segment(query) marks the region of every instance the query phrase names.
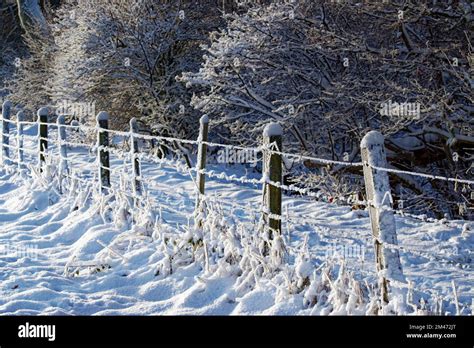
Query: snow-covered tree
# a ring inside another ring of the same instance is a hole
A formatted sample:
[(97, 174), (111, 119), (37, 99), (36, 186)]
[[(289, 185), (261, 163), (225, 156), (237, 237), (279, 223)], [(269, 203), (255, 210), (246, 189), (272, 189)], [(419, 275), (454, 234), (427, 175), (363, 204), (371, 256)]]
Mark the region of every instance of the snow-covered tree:
[(201, 60), (200, 44), (206, 40), (208, 31), (216, 29), (221, 22), (219, 9), (211, 3), (197, 6), (190, 1), (171, 2), (167, 1), (121, 0), (88, 2), (68, 0), (57, 13), (58, 19), (54, 25), (56, 42), (58, 53), (55, 62), (58, 72), (52, 82), (52, 89), (54, 97), (62, 99), (96, 101), (96, 107), (108, 110), (112, 116), (112, 121), (118, 125), (128, 125), (128, 120), (135, 116), (147, 123), (152, 131), (162, 134), (184, 137), (194, 134), (198, 112), (187, 106), (192, 94), (181, 84), (176, 82), (175, 77), (183, 72), (196, 70)]
[[(137, 117), (148, 125), (147, 130), (157, 133), (183, 137), (194, 136), (199, 113), (188, 106), (192, 93), (174, 78), (184, 71), (196, 71), (202, 58), (200, 45), (208, 39), (208, 32), (215, 30), (223, 23), (220, 13), (236, 8), (235, 1), (212, 1), (195, 4), (191, 1), (98, 0), (93, 2), (81, 0), (63, 0), (59, 9), (53, 12), (48, 18), (52, 40), (46, 40), (46, 36), (31, 43), (30, 55), (14, 82), (13, 90), (17, 101), (32, 108), (39, 100), (28, 100), (28, 93), (20, 83), (24, 84), (31, 77), (29, 86), (37, 90), (37, 95), (42, 97), (42, 102), (54, 106), (61, 101), (89, 103), (95, 102), (96, 109), (106, 109), (110, 113), (113, 126), (126, 126), (130, 117)], [(28, 69), (29, 64), (37, 66), (40, 61), (45, 66), (40, 69)], [(43, 85), (38, 85), (36, 75), (42, 75)], [(44, 52), (54, 52), (49, 57)]]
[[(471, 4), (466, 1), (458, 1), (449, 5), (433, 2), (421, 4), (413, 1), (369, 2), (281, 1), (266, 6), (255, 5), (245, 14), (229, 14), (227, 29), (211, 34), (211, 44), (207, 46), (203, 64), (198, 72), (185, 73), (180, 78), (188, 87), (201, 88), (191, 101), (194, 107), (211, 116), (215, 126), (220, 126), (221, 136), (235, 142), (253, 144), (259, 141), (262, 129), (270, 120), (280, 122), (286, 129), (287, 149), (349, 161), (358, 160), (360, 138), (370, 130), (380, 130), (386, 137), (390, 160), (401, 168), (433, 171), (444, 175), (464, 177), (473, 160), (467, 148), (474, 143), (474, 138), (467, 135), (466, 123), (470, 121), (472, 79), (468, 76), (472, 65), (472, 47), (467, 33), (473, 18)], [(395, 183), (401, 183), (414, 192), (421, 194), (420, 182), (410, 177), (394, 176)], [(453, 201), (463, 200), (450, 186), (450, 196)], [(422, 203), (437, 201), (443, 196), (423, 197)], [(435, 191), (445, 190), (447, 186), (431, 183)], [(346, 169), (333, 167), (331, 173), (336, 174)], [(407, 105), (414, 107), (413, 111), (401, 110)], [(459, 156), (454, 164), (452, 155), (455, 151)], [(307, 161), (307, 168), (317, 165)]]
[(13, 60), (13, 64), (14, 68), (6, 79), (6, 87), (10, 93), (9, 98), (11, 100), (20, 107), (25, 109), (25, 113), (31, 118), (35, 117), (37, 108), (48, 104), (50, 99), (50, 94), (48, 86), (48, 81), (54, 73), (52, 62), (54, 55), (54, 41), (49, 28), (43, 23), (44, 17), (40, 16), (38, 20), (32, 18), (33, 14), (27, 11), (29, 20), (24, 19), (21, 25), (23, 32), (20, 43), (18, 36), (16, 42), (11, 47), (15, 46), (20, 48), (14, 53)]
[[(0, 51), (0, 95), (13, 91), (8, 87), (10, 84), (4, 82), (13, 79), (22, 81), (22, 84), (28, 81), (36, 81), (42, 83), (39, 85), (35, 85), (33, 90), (41, 91), (43, 87), (45, 78), (40, 78), (43, 69), (47, 65), (40, 63), (44, 60), (45, 62), (49, 60), (45, 54), (50, 48), (47, 20), (50, 16), (53, 7), (57, 6), (60, 0), (2, 0), (0, 3), (0, 47), (3, 47)], [(17, 86), (14, 84), (13, 89), (19, 98), (24, 92), (31, 92), (27, 86)], [(15, 87), (20, 87), (21, 92)], [(14, 77), (15, 72), (19, 74)], [(28, 93), (24, 94), (25, 98)], [(42, 68), (38, 68), (39, 64)], [(34, 69), (30, 69), (33, 65)], [(23, 77), (27, 77), (26, 81)]]
[(17, 23), (14, 2), (6, 2), (0, 1), (0, 47), (3, 47), (0, 51), (0, 96), (6, 95), (7, 91), (4, 85), (4, 81), (12, 75), (15, 67), (15, 59), (18, 55), (18, 52), (20, 48), (20, 44), (18, 42), (19, 36), (19, 24)]

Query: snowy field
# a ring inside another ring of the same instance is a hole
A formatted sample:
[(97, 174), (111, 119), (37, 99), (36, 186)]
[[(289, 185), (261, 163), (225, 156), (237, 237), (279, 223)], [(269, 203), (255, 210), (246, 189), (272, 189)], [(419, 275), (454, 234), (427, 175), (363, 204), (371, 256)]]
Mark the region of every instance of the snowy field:
[[(91, 177), (84, 182), (64, 182), (60, 193), (53, 165), (41, 176), (31, 167), (19, 173), (15, 166), (0, 166), (0, 314), (7, 315), (280, 315), (375, 314), (379, 299), (368, 212), (296, 196), (285, 196), (283, 202), (286, 220), (283, 224), (284, 234), (268, 259), (262, 259), (256, 251), (261, 190), (257, 185), (242, 184), (214, 178), (206, 181), (206, 192), (210, 197), (206, 221), (200, 232), (193, 228), (195, 197), (191, 175), (170, 166), (143, 162), (143, 175), (149, 194), (149, 204), (141, 204), (142, 209), (126, 210), (130, 200), (118, 194), (114, 197), (99, 195)], [(473, 266), (474, 226), (465, 221), (435, 220), (397, 214), (396, 221), (401, 260), (407, 284), (391, 284), (391, 302), (379, 313), (388, 314), (473, 314), (474, 278)], [(243, 167), (210, 166), (213, 170), (245, 175)], [(87, 150), (70, 150), (70, 158), (86, 162), (90, 156)], [(95, 166), (70, 163), (87, 177), (87, 167), (93, 175)], [(118, 168), (123, 161), (112, 156), (112, 167)], [(198, 232), (205, 245), (192, 244)], [(25, 146), (36, 149), (31, 138)], [(113, 172), (114, 185), (120, 184)], [(455, 301), (453, 283), (458, 297)]]

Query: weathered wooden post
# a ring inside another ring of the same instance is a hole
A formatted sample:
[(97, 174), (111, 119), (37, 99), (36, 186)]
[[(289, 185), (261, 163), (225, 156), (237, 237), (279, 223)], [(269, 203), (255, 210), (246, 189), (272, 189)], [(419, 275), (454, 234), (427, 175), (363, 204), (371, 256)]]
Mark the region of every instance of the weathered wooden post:
[(138, 139), (133, 135), (138, 132), (138, 127), (136, 119), (132, 118), (130, 121), (130, 145), (131, 155), (133, 170), (133, 187), (135, 195), (143, 193), (142, 192), (140, 164), (137, 154), (139, 153)]
[(19, 169), (23, 168), (24, 159), (23, 142), (24, 124), (22, 123), (24, 120), (24, 113), (20, 110), (17, 114), (16, 122), (17, 128), (17, 143), (18, 149), (17, 147), (18, 167)]
[(99, 174), (101, 189), (103, 192), (107, 191), (107, 188), (110, 188), (110, 157), (108, 148), (109, 144), (108, 124), (109, 116), (107, 112), (101, 111), (97, 116), (98, 136), (97, 140), (98, 144)]
[(38, 125), (39, 147), (39, 162), (40, 172), (44, 171), (43, 170), (43, 165), (46, 159), (46, 154), (48, 147), (48, 116), (49, 112), (48, 108), (44, 107), (39, 109), (37, 113), (38, 119)]
[(274, 232), (281, 234), (282, 191), (281, 188), (271, 184), (268, 181), (282, 185), (282, 157), (280, 154), (272, 153), (271, 150), (281, 152), (282, 150), (282, 135), (283, 131), (281, 126), (277, 123), (270, 123), (265, 128), (263, 132), (263, 140), (265, 148), (263, 156), (263, 174), (265, 179), (264, 188), (264, 221), (268, 222), (271, 237)]
[(381, 279), (381, 293), (383, 301), (388, 303), (388, 281), (394, 280), (405, 282), (405, 278), (403, 274), (398, 250), (383, 245), (386, 243), (394, 245), (398, 245), (397, 241), (395, 220), (392, 208), (392, 204), (388, 174), (386, 171), (376, 169), (373, 167), (383, 168), (387, 168), (387, 163), (384, 145), (384, 137), (379, 131), (371, 131), (365, 135), (361, 142), (361, 150), (363, 165), (363, 169), (367, 200), (368, 205), (375, 250), (376, 262), (378, 272), (383, 272)]
[(58, 137), (58, 146), (60, 154), (60, 172), (62, 173), (66, 173), (69, 171), (67, 157), (67, 146), (65, 142), (66, 142), (67, 136), (65, 124), (65, 116), (61, 115), (57, 117)]
[(5, 101), (2, 106), (2, 164), (10, 164), (9, 147), (9, 136), (10, 124), (9, 124), (11, 113), (11, 107), (12, 105), (10, 101)]
[(197, 170), (197, 184), (199, 192), (199, 198), (198, 196), (196, 207), (198, 208), (200, 204), (200, 200), (201, 196), (205, 194), (205, 173), (201, 173), (206, 169), (207, 146), (204, 142), (208, 142), (208, 137), (209, 119), (207, 115), (205, 115), (200, 118), (200, 128), (198, 140), (199, 144), (198, 145)]

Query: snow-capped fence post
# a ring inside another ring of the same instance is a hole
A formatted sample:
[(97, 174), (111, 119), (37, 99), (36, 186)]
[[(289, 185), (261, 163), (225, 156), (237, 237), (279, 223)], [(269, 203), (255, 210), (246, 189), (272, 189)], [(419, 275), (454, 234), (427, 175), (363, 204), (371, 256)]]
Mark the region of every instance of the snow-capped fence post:
[(39, 163), (40, 173), (44, 169), (42, 168), (44, 163), (46, 159), (46, 154), (48, 147), (48, 116), (49, 112), (48, 108), (43, 107), (39, 109), (37, 113), (38, 119), (38, 126), (39, 148)]
[(97, 137), (98, 147), (98, 156), (99, 174), (101, 189), (103, 192), (110, 187), (110, 157), (108, 149), (109, 144), (108, 123), (109, 116), (107, 112), (101, 111), (97, 116), (98, 138)]
[(405, 282), (398, 250), (392, 247), (398, 245), (397, 240), (395, 220), (392, 208), (392, 202), (388, 174), (387, 172), (375, 168), (387, 168), (387, 163), (384, 145), (384, 137), (379, 131), (371, 131), (365, 135), (361, 142), (361, 150), (363, 165), (364, 178), (372, 232), (374, 239), (374, 244), (377, 268), (380, 275), (381, 283), (382, 298), (384, 302), (388, 303), (388, 281), (393, 280)]
[(58, 145), (60, 153), (60, 171), (61, 173), (68, 172), (67, 149), (67, 145), (65, 144), (67, 137), (66, 129), (65, 124), (65, 118), (63, 115), (59, 115), (57, 119), (58, 135)]
[(135, 195), (142, 193), (140, 174), (141, 176), (140, 168), (140, 164), (137, 155), (139, 153), (138, 138), (134, 137), (134, 133), (138, 133), (138, 128), (136, 119), (132, 118), (130, 121), (130, 145), (131, 157), (133, 169), (132, 178), (133, 176), (133, 187)]
[(22, 123), (24, 120), (24, 113), (20, 110), (17, 114), (16, 120), (17, 132), (17, 147), (18, 145), (17, 151), (18, 163), (18, 167), (20, 170), (23, 166), (24, 159), (23, 142), (24, 124)]
[(282, 191), (281, 188), (271, 183), (282, 184), (282, 155), (275, 153), (271, 150), (281, 152), (282, 150), (282, 127), (277, 123), (270, 123), (265, 128), (263, 132), (263, 140), (265, 148), (263, 156), (264, 193), (264, 221), (268, 222), (271, 234), (274, 230), (277, 234), (281, 234)]
[(7, 101), (5, 101), (2, 106), (2, 163), (4, 164), (8, 164), (10, 163), (9, 156), (9, 131), (10, 129), (9, 124), (11, 112), (11, 102)]
[(198, 208), (200, 205), (200, 196), (205, 194), (205, 174), (202, 172), (206, 169), (206, 165), (207, 145), (208, 137), (209, 119), (207, 115), (205, 115), (200, 118), (200, 128), (198, 140), (199, 144), (198, 146), (197, 169), (197, 186), (199, 191), (199, 195), (197, 201), (196, 207)]

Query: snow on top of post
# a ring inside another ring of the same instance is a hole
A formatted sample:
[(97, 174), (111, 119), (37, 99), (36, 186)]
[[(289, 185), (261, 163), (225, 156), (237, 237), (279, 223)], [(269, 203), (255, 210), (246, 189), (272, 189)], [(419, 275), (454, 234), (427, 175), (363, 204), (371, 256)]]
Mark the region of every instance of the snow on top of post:
[(43, 116), (48, 116), (49, 112), (49, 109), (47, 107), (43, 107), (41, 108), (37, 111), (37, 113), (38, 117)]
[(2, 107), (3, 109), (7, 109), (12, 107), (12, 103), (8, 100), (7, 100), (3, 102)]
[(200, 118), (200, 122), (201, 124), (205, 124), (209, 123), (209, 118), (207, 114), (205, 115), (204, 115)]
[(366, 148), (372, 145), (380, 144), (384, 144), (384, 137), (380, 132), (376, 131), (370, 131), (370, 132), (366, 134), (363, 138), (361, 142), (361, 148)]
[(283, 134), (283, 130), (280, 124), (276, 123), (269, 123), (265, 128), (263, 132), (263, 136), (266, 137), (276, 136), (280, 136)]
[(130, 119), (129, 123), (130, 127), (133, 132), (137, 131), (137, 121), (135, 117), (131, 118), (133, 119)]
[(102, 111), (100, 112), (99, 112), (97, 116), (97, 120), (98, 122), (101, 121), (107, 121), (109, 118), (109, 114), (107, 112), (103, 111)]

